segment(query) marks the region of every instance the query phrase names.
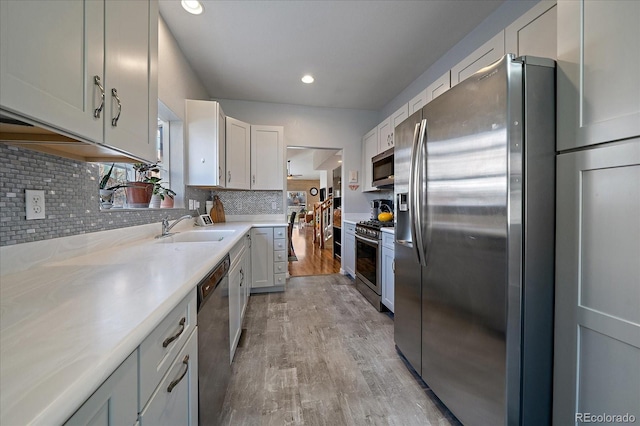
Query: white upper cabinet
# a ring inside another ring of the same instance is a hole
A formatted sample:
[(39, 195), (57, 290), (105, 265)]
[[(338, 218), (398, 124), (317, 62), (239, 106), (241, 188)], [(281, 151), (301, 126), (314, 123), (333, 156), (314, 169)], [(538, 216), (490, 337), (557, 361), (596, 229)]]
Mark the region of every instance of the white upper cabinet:
[[(104, 3), (91, 1), (52, 1), (46, 2), (0, 1), (0, 107), (9, 111), (99, 144), (103, 139), (103, 120), (94, 117), (94, 113), (101, 103), (101, 92), (97, 84), (104, 85), (103, 65), (104, 55)], [(99, 83), (94, 83), (95, 76), (99, 79)]]
[(390, 143), (388, 147), (384, 150), (394, 147), (394, 128), (398, 125), (403, 121), (408, 118), (408, 104), (405, 104), (396, 111), (389, 117), (390, 127), (391, 128)]
[(212, 186), (225, 187), (225, 169), (226, 117), (219, 103), (214, 101), (186, 100), (185, 132), (187, 165), (187, 184), (195, 186)]
[(558, 149), (563, 150), (640, 136), (640, 78), (638, 78), (640, 66), (640, 25), (640, 1), (564, 1), (558, 3), (558, 20), (557, 119)]
[(388, 118), (377, 126), (377, 141), (376, 154), (385, 151), (391, 147), (391, 141), (393, 128), (391, 126), (390, 118)]
[(362, 180), (362, 191), (364, 192), (377, 190), (377, 188), (372, 185), (372, 165), (371, 160), (378, 152), (378, 127), (376, 127), (370, 131), (363, 137), (362, 146), (363, 169)]
[(452, 87), (470, 76), (481, 69), (495, 62), (505, 55), (504, 45), (504, 29), (495, 36), (451, 69), (451, 85)]
[(543, 0), (505, 29), (505, 53), (513, 53), (516, 57), (527, 55), (550, 58), (555, 60), (557, 56), (557, 9), (555, 1), (549, 1)]
[(250, 179), (251, 161), (251, 125), (230, 117), (226, 117), (226, 187), (232, 189), (251, 189)]
[(0, 1), (0, 105), (2, 109), (33, 122), (86, 142), (101, 143), (137, 158), (154, 161), (157, 120), (157, 36), (158, 4), (154, 1), (86, 1), (54, 1), (46, 2)]
[[(150, 80), (150, 59), (149, 52), (151, 20), (155, 25), (155, 43), (157, 47), (157, 9), (155, 15), (149, 13), (151, 4), (157, 7), (157, 2), (139, 1), (128, 2), (116, 1), (105, 1), (105, 8), (105, 118), (105, 144), (125, 151), (143, 159), (155, 160), (156, 142), (156, 131), (150, 134), (149, 120), (157, 121), (157, 92), (154, 101), (150, 104), (149, 94)], [(155, 110), (149, 110), (155, 104)], [(157, 77), (154, 85), (157, 87)]]
[(425, 91), (426, 93), (426, 103), (428, 103), (437, 97), (451, 88), (451, 71), (448, 71), (440, 77), (435, 81), (428, 86)]
[(409, 101), (408, 106), (409, 111), (409, 115), (411, 115), (422, 108), (426, 103), (427, 94), (427, 90), (425, 89)]
[(278, 126), (251, 125), (251, 189), (258, 190), (283, 190), (285, 179), (285, 167), (283, 126)]

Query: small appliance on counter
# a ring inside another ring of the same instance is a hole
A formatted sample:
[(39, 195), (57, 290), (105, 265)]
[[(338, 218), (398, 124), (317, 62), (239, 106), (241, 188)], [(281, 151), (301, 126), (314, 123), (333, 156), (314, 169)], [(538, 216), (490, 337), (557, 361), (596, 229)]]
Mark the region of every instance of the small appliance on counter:
[(376, 199), (371, 201), (371, 214), (370, 218), (373, 222), (378, 220), (378, 215), (383, 212), (393, 213), (393, 201), (385, 199)]

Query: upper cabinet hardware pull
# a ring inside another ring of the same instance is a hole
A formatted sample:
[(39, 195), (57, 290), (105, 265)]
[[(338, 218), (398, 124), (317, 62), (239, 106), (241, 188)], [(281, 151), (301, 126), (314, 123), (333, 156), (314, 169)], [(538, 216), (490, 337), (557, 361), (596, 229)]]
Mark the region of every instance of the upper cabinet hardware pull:
[(231, 171), (228, 171), (228, 182), (231, 182)]
[(189, 355), (187, 354), (184, 358), (182, 362), (186, 367), (182, 374), (176, 379), (171, 382), (167, 388), (167, 392), (171, 392), (184, 377), (188, 371), (189, 369)]
[(255, 174), (253, 176), (253, 183), (255, 184), (256, 181)]
[(173, 336), (166, 338), (163, 342), (163, 347), (165, 348), (182, 334), (185, 329), (185, 325), (186, 319), (184, 316), (180, 321), (179, 323), (180, 327), (180, 330)]
[(104, 88), (101, 84), (101, 80), (99, 76), (97, 75), (95, 76), (94, 77), (94, 83), (99, 89), (101, 93), (101, 101), (99, 107), (94, 110), (94, 117), (96, 118), (100, 118), (100, 115), (103, 109), (105, 100), (105, 93)]
[(222, 180), (222, 174), (221, 167), (219, 167), (219, 180)]
[(112, 96), (116, 99), (118, 106), (118, 112), (116, 116), (112, 120), (112, 126), (115, 127), (117, 126), (117, 123), (120, 117), (122, 108), (122, 105), (117, 93), (117, 89), (116, 88), (112, 88)]

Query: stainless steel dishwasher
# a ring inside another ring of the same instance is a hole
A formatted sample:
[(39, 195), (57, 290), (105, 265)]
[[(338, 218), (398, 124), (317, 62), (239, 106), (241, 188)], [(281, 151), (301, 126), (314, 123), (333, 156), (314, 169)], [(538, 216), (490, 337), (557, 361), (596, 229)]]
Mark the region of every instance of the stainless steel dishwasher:
[(199, 404), (199, 425), (204, 426), (219, 424), (219, 415), (221, 411), (231, 374), (230, 357), (229, 306), (229, 292), (228, 273), (230, 266), (230, 259), (228, 254), (198, 286), (198, 306), (197, 310), (198, 334)]

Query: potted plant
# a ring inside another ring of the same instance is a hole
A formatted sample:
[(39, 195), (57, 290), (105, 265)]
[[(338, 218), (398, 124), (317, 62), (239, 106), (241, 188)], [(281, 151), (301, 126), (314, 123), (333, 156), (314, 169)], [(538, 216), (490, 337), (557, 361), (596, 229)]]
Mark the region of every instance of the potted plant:
[(159, 190), (158, 195), (161, 199), (161, 203), (160, 208), (174, 208), (174, 198), (176, 194), (174, 191), (169, 188), (164, 188), (166, 187), (159, 186)]
[(133, 208), (148, 208), (154, 191), (155, 186), (161, 179), (151, 175), (154, 172), (159, 172), (160, 170), (156, 163), (135, 163), (133, 166), (136, 176), (136, 181), (130, 181), (125, 185), (125, 189), (128, 207)]
[(110, 209), (113, 205), (113, 195), (115, 191), (120, 188), (125, 186), (120, 184), (109, 186), (108, 185), (114, 166), (113, 162), (109, 170), (101, 179), (99, 183), (99, 191), (101, 207), (103, 209)]

